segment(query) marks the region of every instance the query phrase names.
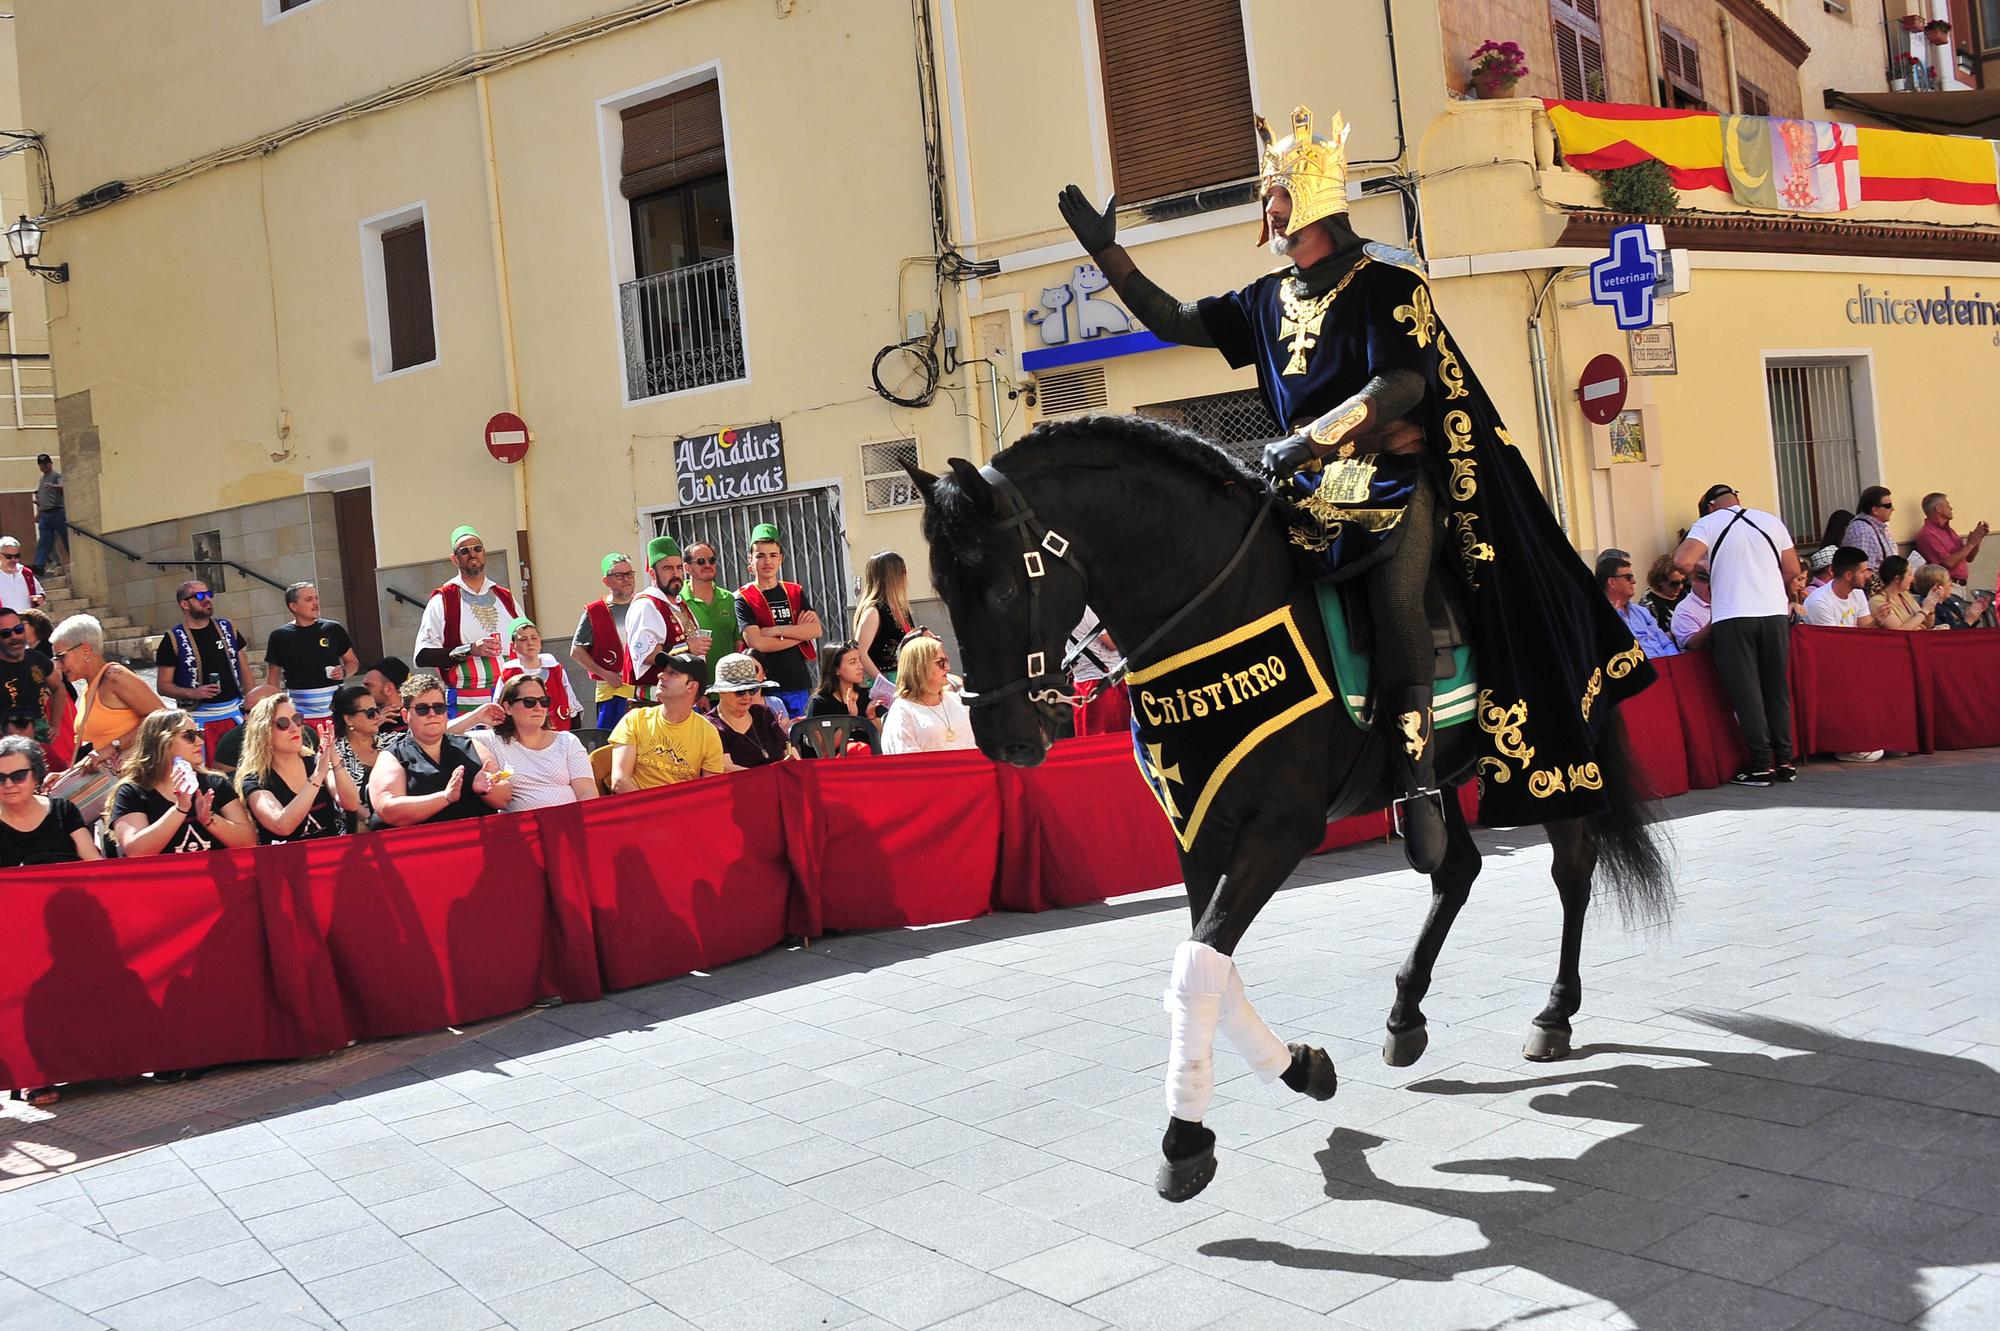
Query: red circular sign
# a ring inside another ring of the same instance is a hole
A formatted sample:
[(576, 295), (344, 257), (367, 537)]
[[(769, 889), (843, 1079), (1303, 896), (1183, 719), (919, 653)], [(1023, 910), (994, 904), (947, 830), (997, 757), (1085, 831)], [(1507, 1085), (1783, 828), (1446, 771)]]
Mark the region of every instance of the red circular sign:
[(485, 445), (491, 455), (504, 463), (516, 463), (526, 455), (531, 439), (527, 425), (520, 416), (510, 412), (499, 412), (486, 423), (484, 434)]
[(1592, 424), (1607, 425), (1623, 410), (1627, 395), (1628, 381), (1625, 367), (1617, 357), (1608, 353), (1595, 356), (1586, 366), (1579, 382), (1579, 399), (1583, 414)]

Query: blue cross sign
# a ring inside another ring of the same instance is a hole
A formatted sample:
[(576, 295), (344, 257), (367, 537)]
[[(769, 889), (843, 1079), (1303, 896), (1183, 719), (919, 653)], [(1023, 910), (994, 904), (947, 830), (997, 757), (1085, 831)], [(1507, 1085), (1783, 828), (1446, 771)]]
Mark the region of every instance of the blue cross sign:
[(1613, 308), (1619, 330), (1645, 329), (1653, 324), (1654, 285), (1662, 275), (1663, 234), (1659, 225), (1629, 224), (1612, 231), (1609, 255), (1590, 264), (1592, 301)]

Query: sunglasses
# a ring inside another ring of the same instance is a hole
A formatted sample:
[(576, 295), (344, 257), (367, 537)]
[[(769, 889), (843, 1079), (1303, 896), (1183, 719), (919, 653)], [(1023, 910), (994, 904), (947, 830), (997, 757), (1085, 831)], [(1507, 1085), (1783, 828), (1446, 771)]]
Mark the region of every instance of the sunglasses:
[(32, 768), (25, 767), (20, 769), (0, 771), (0, 785), (15, 785), (28, 783), (32, 778)]
[(0, 638), (9, 638), (23, 635), (28, 632), (28, 626), (24, 624), (18, 624), (10, 628), (0, 628)]
[(294, 716), (278, 716), (271, 719), (274, 728), (280, 731), (290, 731), (297, 725), (303, 726)]
[(1883, 502), (1874, 506), (1879, 509), (1893, 511), (1895, 505), (1890, 502)]
[(709, 567), (715, 566), (718, 562), (717, 558), (712, 557), (707, 558), (693, 558), (688, 561), (691, 565)]
[(449, 705), (445, 703), (411, 703), (406, 710), (412, 714), (425, 717), (449, 715)]
[(382, 710), (378, 707), (371, 706), (366, 708), (354, 709), (345, 714), (348, 718), (363, 717), (372, 720), (379, 718)]
[(188, 727), (176, 730), (171, 738), (178, 740), (199, 742), (202, 734), (198, 728)]
[(1630, 582), (1636, 582), (1635, 574), (1631, 572), (1612, 574), (1613, 580), (1618, 580)]
[(481, 544), (469, 544), (454, 549), (454, 556), (462, 556), (477, 553), (484, 553), (485, 547)]
[(636, 576), (633, 570), (628, 569), (624, 571), (615, 571), (605, 576), (614, 579), (628, 579)]
[(52, 654), (52, 661), (59, 663), (70, 653), (85, 646), (86, 644), (79, 643), (73, 645), (69, 648), (63, 649)]
[(510, 705), (524, 706), (533, 709), (540, 709), (549, 707), (549, 699), (545, 696), (521, 696), (514, 699)]
[(205, 591), (190, 594), (184, 601), (205, 602), (211, 601), (213, 596), (212, 592)]

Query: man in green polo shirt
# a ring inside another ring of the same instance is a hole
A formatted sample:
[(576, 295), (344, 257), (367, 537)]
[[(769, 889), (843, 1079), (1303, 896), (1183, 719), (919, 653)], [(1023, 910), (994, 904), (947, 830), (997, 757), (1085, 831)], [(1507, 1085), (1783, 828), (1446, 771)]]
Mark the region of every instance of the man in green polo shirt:
[(698, 625), (712, 635), (707, 657), (709, 679), (714, 680), (716, 666), (722, 657), (738, 651), (739, 633), (734, 593), (717, 583), (719, 565), (716, 547), (706, 542), (694, 542), (685, 551), (688, 575), (680, 597), (690, 609)]

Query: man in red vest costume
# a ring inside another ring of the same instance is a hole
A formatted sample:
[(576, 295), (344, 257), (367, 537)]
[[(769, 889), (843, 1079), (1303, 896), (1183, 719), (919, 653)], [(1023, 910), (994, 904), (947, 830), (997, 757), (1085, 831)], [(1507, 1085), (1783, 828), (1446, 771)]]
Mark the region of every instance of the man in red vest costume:
[(694, 621), (691, 613), (679, 598), (686, 577), (682, 552), (672, 537), (662, 536), (651, 539), (646, 550), (652, 584), (635, 596), (626, 618), (626, 635), (629, 647), (625, 679), (635, 686), (634, 707), (650, 705), (657, 701), (656, 689), (664, 657), (680, 648), (698, 658), (705, 658), (709, 644), (708, 636)]
[(509, 654), (505, 626), (520, 614), (510, 590), (485, 578), (485, 548), (478, 532), (470, 526), (459, 526), (452, 534), (452, 559), (459, 573), (435, 591), (425, 607), (416, 640), (415, 664), (439, 670), (456, 716), (490, 702), (497, 688), (500, 662)]
[(764, 665), (768, 680), (778, 685), (778, 696), (791, 720), (803, 717), (815, 682), (813, 665), (817, 654), (812, 642), (822, 635), (822, 625), (798, 584), (782, 581), (783, 547), (776, 524), (762, 523), (753, 528), (750, 550), (755, 580), (738, 590), (736, 607), (739, 630), (754, 657)]
[(571, 655), (595, 683), (596, 728), (611, 730), (631, 707), (634, 690), (630, 680), (626, 624), (635, 589), (635, 574), (631, 560), (615, 551), (604, 556), (599, 567), (608, 595), (587, 605), (573, 635)]

